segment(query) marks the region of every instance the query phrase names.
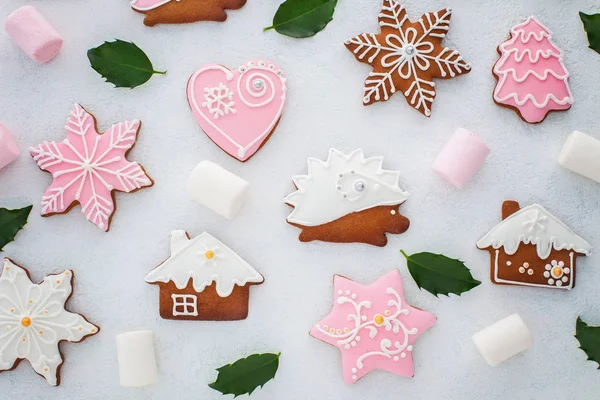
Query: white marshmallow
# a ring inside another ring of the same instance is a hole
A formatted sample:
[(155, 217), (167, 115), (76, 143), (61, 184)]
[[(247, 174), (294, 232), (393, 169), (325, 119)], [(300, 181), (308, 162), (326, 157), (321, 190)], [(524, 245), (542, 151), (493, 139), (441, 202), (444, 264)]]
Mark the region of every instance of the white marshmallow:
[(209, 161), (202, 161), (196, 167), (191, 174), (188, 185), (188, 193), (190, 198), (220, 215), (228, 219), (233, 219), (237, 214), (246, 200), (248, 196), (250, 186), (248, 182), (228, 171), (216, 164)]
[(30, 57), (34, 60), (40, 63), (48, 62), (56, 56), (62, 47), (63, 41), (61, 36), (39, 12), (37, 9), (31, 6), (24, 6), (15, 11), (6, 18), (5, 25), (5, 30), (15, 43)]
[(480, 331), (473, 335), (472, 339), (479, 351), (489, 365), (495, 366), (505, 361), (511, 357), (530, 348), (534, 344), (528, 328), (518, 314), (514, 314)]
[(567, 139), (562, 149), (558, 159), (559, 164), (565, 168), (582, 175), (599, 183), (600, 183), (600, 140), (594, 138), (578, 131), (574, 131)]
[(135, 331), (122, 334), (116, 336), (118, 361), (120, 381), (121, 386), (126, 387), (140, 387), (150, 385), (156, 382), (157, 378), (157, 372), (154, 347), (153, 335), (152, 331)]

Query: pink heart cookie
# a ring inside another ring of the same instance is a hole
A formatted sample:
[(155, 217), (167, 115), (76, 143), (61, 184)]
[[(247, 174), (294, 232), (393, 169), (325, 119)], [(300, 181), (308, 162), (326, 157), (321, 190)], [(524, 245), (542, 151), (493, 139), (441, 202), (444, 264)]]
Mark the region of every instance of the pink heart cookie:
[(187, 91), (188, 100), (194, 116), (201, 127), (211, 140), (227, 153), (244, 163), (259, 150), (276, 128), (285, 106), (287, 97), (287, 89), (286, 80), (276, 64), (265, 60), (257, 60), (249, 62), (233, 71), (221, 65), (211, 64), (200, 67), (189, 79)]

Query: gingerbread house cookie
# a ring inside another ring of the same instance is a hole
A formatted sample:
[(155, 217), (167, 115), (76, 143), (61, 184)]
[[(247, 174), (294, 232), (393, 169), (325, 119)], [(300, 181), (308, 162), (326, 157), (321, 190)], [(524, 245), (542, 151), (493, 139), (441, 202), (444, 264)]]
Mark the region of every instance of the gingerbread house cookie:
[(569, 289), (574, 288), (577, 257), (590, 254), (592, 247), (589, 243), (577, 235), (561, 221), (540, 205), (534, 204), (522, 209), (516, 201), (505, 201), (502, 208), (503, 221), (477, 242), (477, 248), (491, 252), (491, 279), (492, 283), (563, 289)]
[(171, 232), (171, 256), (147, 275), (145, 282), (160, 285), (160, 316), (165, 319), (186, 320), (241, 320), (247, 318), (250, 286), (263, 283), (265, 278), (232, 250), (210, 234), (205, 232), (192, 239), (182, 229)]

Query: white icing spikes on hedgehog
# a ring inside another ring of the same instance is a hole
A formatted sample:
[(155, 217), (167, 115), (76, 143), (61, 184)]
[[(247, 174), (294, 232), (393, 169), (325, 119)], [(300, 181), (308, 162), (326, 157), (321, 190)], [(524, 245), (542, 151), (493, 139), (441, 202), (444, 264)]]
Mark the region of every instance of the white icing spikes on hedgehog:
[(388, 243), (385, 233), (399, 234), (405, 232), (409, 226), (409, 220), (399, 213), (399, 206), (407, 199), (408, 193), (401, 188), (399, 182), (400, 172), (382, 169), (383, 157), (365, 158), (361, 148), (346, 154), (332, 148), (326, 161), (313, 158), (308, 158), (308, 175), (293, 176), (293, 181), (297, 189), (283, 200), (294, 209), (287, 219), (288, 223), (302, 229), (299, 239), (304, 242), (316, 240), (340, 243), (360, 242), (382, 247)]

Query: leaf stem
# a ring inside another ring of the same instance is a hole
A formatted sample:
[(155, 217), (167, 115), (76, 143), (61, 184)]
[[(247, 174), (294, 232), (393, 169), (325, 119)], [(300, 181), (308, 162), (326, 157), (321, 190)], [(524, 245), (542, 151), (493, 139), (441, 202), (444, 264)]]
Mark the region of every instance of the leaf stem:
[(411, 258), (405, 253), (403, 249), (400, 250), (400, 251), (403, 256), (408, 260)]
[(153, 73), (156, 74), (161, 74), (163, 75), (167, 73), (167, 71), (157, 71), (153, 70)]
[(274, 29), (274, 25), (271, 26), (263, 28), (263, 32), (265, 32), (269, 30)]

